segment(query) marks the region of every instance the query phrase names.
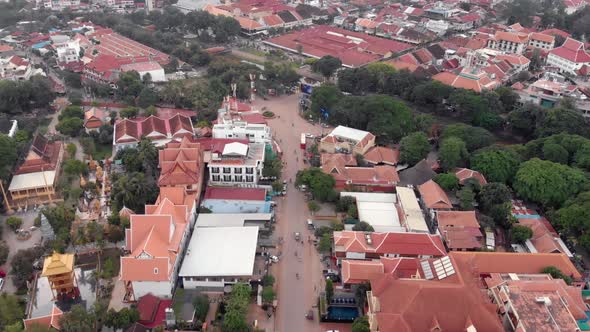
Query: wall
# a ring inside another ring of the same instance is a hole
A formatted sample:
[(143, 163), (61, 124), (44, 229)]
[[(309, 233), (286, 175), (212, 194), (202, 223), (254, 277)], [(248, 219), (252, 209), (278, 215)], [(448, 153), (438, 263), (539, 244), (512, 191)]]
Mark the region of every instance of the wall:
[(202, 205), (208, 208), (214, 213), (270, 213), (270, 202), (262, 201), (249, 201), (227, 200), (212, 199), (204, 200)]

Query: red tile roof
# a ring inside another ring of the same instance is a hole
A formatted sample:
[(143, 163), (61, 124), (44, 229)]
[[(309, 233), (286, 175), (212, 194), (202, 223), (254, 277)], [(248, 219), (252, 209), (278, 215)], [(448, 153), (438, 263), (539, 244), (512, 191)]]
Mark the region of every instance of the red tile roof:
[(583, 43), (579, 41), (575, 40), (571, 38), (567, 38), (567, 39), (562, 46), (553, 49), (549, 53), (573, 62), (578, 63), (586, 63), (590, 62), (590, 55), (586, 51)]
[(184, 115), (176, 114), (170, 118), (164, 119), (155, 116), (151, 116), (147, 118), (123, 119), (116, 122), (115, 127), (115, 143), (138, 142), (143, 135), (151, 139), (176, 138), (180, 138), (193, 135), (193, 130), (192, 121)]
[[(446, 252), (439, 236), (425, 233), (381, 233), (377, 232), (369, 233), (350, 231), (343, 231), (334, 233), (335, 252), (375, 253), (380, 255), (391, 254), (398, 254), (402, 256), (420, 256), (424, 255), (437, 257), (446, 255)], [(367, 243), (366, 233), (371, 239), (371, 244)]]
[(448, 248), (452, 250), (463, 249), (474, 249), (483, 247), (481, 241), (483, 237), (482, 233), (474, 211), (438, 211), (437, 214), (438, 229), (445, 241)]
[(251, 200), (264, 201), (266, 198), (266, 192), (264, 189), (252, 188), (237, 188), (213, 187), (207, 186), (205, 194), (204, 199), (235, 200)]
[(58, 163), (61, 162), (60, 158), (63, 154), (63, 144), (61, 141), (49, 142), (46, 138), (39, 134), (37, 134), (34, 138), (26, 158), (23, 163), (19, 166), (15, 172), (15, 174), (23, 174), (54, 170), (59, 167)]
[(184, 138), (180, 143), (175, 142), (168, 144), (165, 149), (159, 151), (159, 165), (161, 172), (158, 181), (158, 186), (184, 186), (188, 188), (199, 187), (203, 170), (202, 152), (198, 143), (192, 143), (188, 138)]
[(321, 25), (307, 29), (293, 32), (266, 40), (265, 43), (278, 46), (296, 52), (300, 44), (303, 48), (303, 53), (307, 55), (319, 58), (326, 55), (330, 55), (339, 58), (345, 66), (356, 67), (378, 60), (391, 53), (397, 53), (412, 47), (410, 44), (381, 38), (334, 27)]
[(452, 204), (450, 200), (444, 191), (437, 183), (432, 180), (430, 180), (419, 186), (417, 186), (423, 201), (426, 207), (430, 209), (452, 209)]

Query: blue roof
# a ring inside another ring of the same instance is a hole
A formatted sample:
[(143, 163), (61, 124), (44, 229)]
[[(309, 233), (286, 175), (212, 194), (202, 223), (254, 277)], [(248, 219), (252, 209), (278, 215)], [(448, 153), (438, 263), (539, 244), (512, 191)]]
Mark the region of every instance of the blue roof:
[(42, 42), (32, 45), (32, 48), (35, 49), (39, 49), (45, 47), (45, 46), (50, 44), (52, 42), (48, 41), (43, 41), (45, 42)]

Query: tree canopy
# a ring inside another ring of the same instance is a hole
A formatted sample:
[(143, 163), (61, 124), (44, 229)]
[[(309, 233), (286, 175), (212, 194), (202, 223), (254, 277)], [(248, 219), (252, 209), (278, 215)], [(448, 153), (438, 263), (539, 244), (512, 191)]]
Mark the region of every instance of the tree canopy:
[(326, 55), (316, 61), (312, 65), (312, 69), (317, 72), (321, 73), (324, 77), (329, 78), (343, 65), (340, 59), (329, 55)]
[(405, 163), (412, 165), (416, 164), (421, 160), (426, 158), (426, 157), (430, 151), (431, 147), (425, 134), (421, 132), (415, 132), (401, 139), (400, 144), (400, 160)]
[(486, 180), (492, 182), (511, 183), (520, 164), (520, 160), (518, 155), (512, 151), (498, 146), (493, 146), (475, 151), (471, 157), (470, 162), (471, 169), (479, 171), (485, 176)]
[(581, 170), (549, 161), (542, 160), (534, 158), (521, 164), (516, 174), (513, 187), (519, 196), (548, 207), (559, 207), (569, 198), (575, 195), (581, 191), (587, 183), (587, 179), (585, 175)]
[(325, 173), (319, 168), (312, 167), (307, 169), (298, 171), (295, 185), (299, 186), (303, 184), (309, 187), (315, 199), (321, 202), (330, 201), (335, 201), (337, 197), (337, 193), (334, 191), (335, 179), (330, 175)]
[(467, 151), (466, 145), (464, 141), (457, 137), (450, 137), (442, 141), (439, 151), (439, 158), (441, 162), (441, 166), (446, 170), (450, 170), (457, 167), (464, 167), (469, 156), (469, 154)]
[(467, 151), (473, 151), (485, 147), (493, 143), (493, 137), (491, 133), (485, 129), (480, 127), (475, 127), (464, 124), (454, 124), (445, 127), (442, 133), (441, 138), (443, 141), (450, 137), (456, 137), (464, 141), (466, 145)]

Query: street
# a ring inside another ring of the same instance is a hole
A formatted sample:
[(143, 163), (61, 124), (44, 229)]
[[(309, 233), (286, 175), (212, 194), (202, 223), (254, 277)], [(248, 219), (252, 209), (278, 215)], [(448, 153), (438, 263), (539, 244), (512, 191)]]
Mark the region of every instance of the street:
[[(291, 95), (266, 100), (255, 101), (254, 106), (260, 110), (263, 106), (275, 113), (276, 117), (268, 121), (272, 128), (275, 139), (283, 151), (283, 160), (286, 164), (283, 169), (283, 179), (288, 182), (287, 195), (278, 199), (277, 210), (277, 222), (275, 232), (275, 238), (282, 237), (284, 241), (276, 250), (282, 253), (281, 262), (272, 266), (272, 273), (276, 278), (278, 286), (277, 291), (278, 306), (272, 331), (288, 332), (293, 331), (324, 331), (335, 329), (341, 332), (350, 330), (350, 324), (318, 324), (317, 296), (324, 288), (322, 269), (320, 256), (312, 243), (308, 243), (309, 236), (313, 238), (312, 232), (307, 227), (307, 220), (310, 216), (303, 193), (297, 190), (294, 185), (297, 171), (305, 167), (303, 160), (303, 152), (300, 148), (300, 136), (302, 132), (319, 135), (320, 128), (305, 121), (298, 114), (299, 95)], [(314, 320), (307, 320), (304, 315), (311, 308), (314, 312)], [(294, 232), (300, 232), (303, 243), (295, 241)]]

